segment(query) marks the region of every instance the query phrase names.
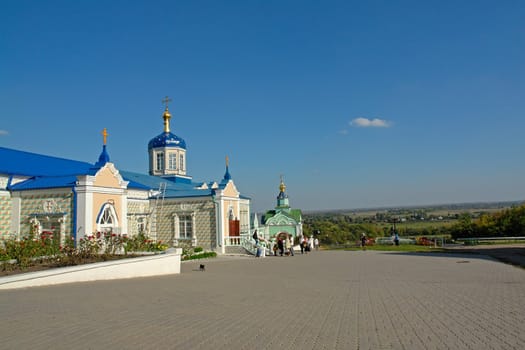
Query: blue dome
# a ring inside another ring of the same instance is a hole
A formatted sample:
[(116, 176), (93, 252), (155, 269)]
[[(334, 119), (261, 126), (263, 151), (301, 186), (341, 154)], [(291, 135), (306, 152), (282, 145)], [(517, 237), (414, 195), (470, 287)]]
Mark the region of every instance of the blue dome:
[(186, 149), (186, 144), (184, 140), (170, 132), (164, 132), (150, 140), (148, 144), (148, 149), (158, 148), (163, 147), (176, 147)]

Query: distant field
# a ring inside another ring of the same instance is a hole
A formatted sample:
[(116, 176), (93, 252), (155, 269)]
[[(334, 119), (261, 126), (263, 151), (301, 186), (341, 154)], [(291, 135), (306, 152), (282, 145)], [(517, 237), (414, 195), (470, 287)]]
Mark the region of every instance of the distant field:
[(371, 208), (347, 209), (305, 212), (306, 215), (345, 215), (357, 217), (369, 217), (374, 216), (378, 213), (388, 213), (394, 215), (401, 215), (401, 213), (407, 214), (411, 212), (420, 211), (424, 211), (427, 215), (444, 216), (466, 213), (492, 213), (497, 212), (516, 206), (525, 204), (525, 201), (508, 201), (506, 202), (467, 203), (455, 204), (447, 204), (420, 206), (398, 207)]
[[(458, 220), (438, 220), (434, 221), (411, 221), (396, 223), (396, 227), (400, 233), (407, 229), (415, 230), (420, 229), (425, 229), (445, 227), (449, 227), (455, 224)], [(390, 227), (393, 225), (389, 223), (378, 223), (376, 224), (382, 227)]]

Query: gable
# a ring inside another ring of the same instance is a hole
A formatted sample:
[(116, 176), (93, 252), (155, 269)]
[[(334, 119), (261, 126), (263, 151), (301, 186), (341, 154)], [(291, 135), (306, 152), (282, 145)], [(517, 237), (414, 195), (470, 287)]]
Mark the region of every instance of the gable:
[(233, 181), (229, 181), (225, 187), (223, 191), (223, 193), (225, 196), (232, 197), (239, 197), (239, 193), (234, 184)]
[(265, 224), (268, 225), (297, 225), (297, 221), (296, 221), (292, 218), (280, 212), (268, 219)]
[(110, 163), (106, 163), (95, 175), (95, 179), (93, 183), (94, 186), (112, 188), (117, 188), (126, 187), (127, 183), (123, 180), (121, 176), (114, 166), (114, 165)]

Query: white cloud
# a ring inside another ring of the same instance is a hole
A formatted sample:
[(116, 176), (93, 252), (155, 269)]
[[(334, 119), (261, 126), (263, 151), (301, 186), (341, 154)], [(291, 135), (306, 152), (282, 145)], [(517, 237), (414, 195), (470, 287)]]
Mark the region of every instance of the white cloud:
[(360, 117), (353, 119), (350, 123), (351, 126), (358, 127), (389, 127), (390, 125), (391, 124), (387, 121), (382, 119), (377, 118), (371, 119)]
[(4, 130), (1, 130), (0, 128), (0, 136), (8, 135), (8, 131)]

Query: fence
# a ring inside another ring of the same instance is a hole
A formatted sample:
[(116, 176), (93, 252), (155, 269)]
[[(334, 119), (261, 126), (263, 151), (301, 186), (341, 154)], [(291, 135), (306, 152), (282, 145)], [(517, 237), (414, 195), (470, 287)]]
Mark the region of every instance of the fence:
[(516, 242), (524, 243), (525, 241), (525, 237), (474, 237), (472, 238), (457, 238), (456, 241), (458, 242), (462, 242), (466, 245), (476, 245), (482, 243), (518, 243)]

